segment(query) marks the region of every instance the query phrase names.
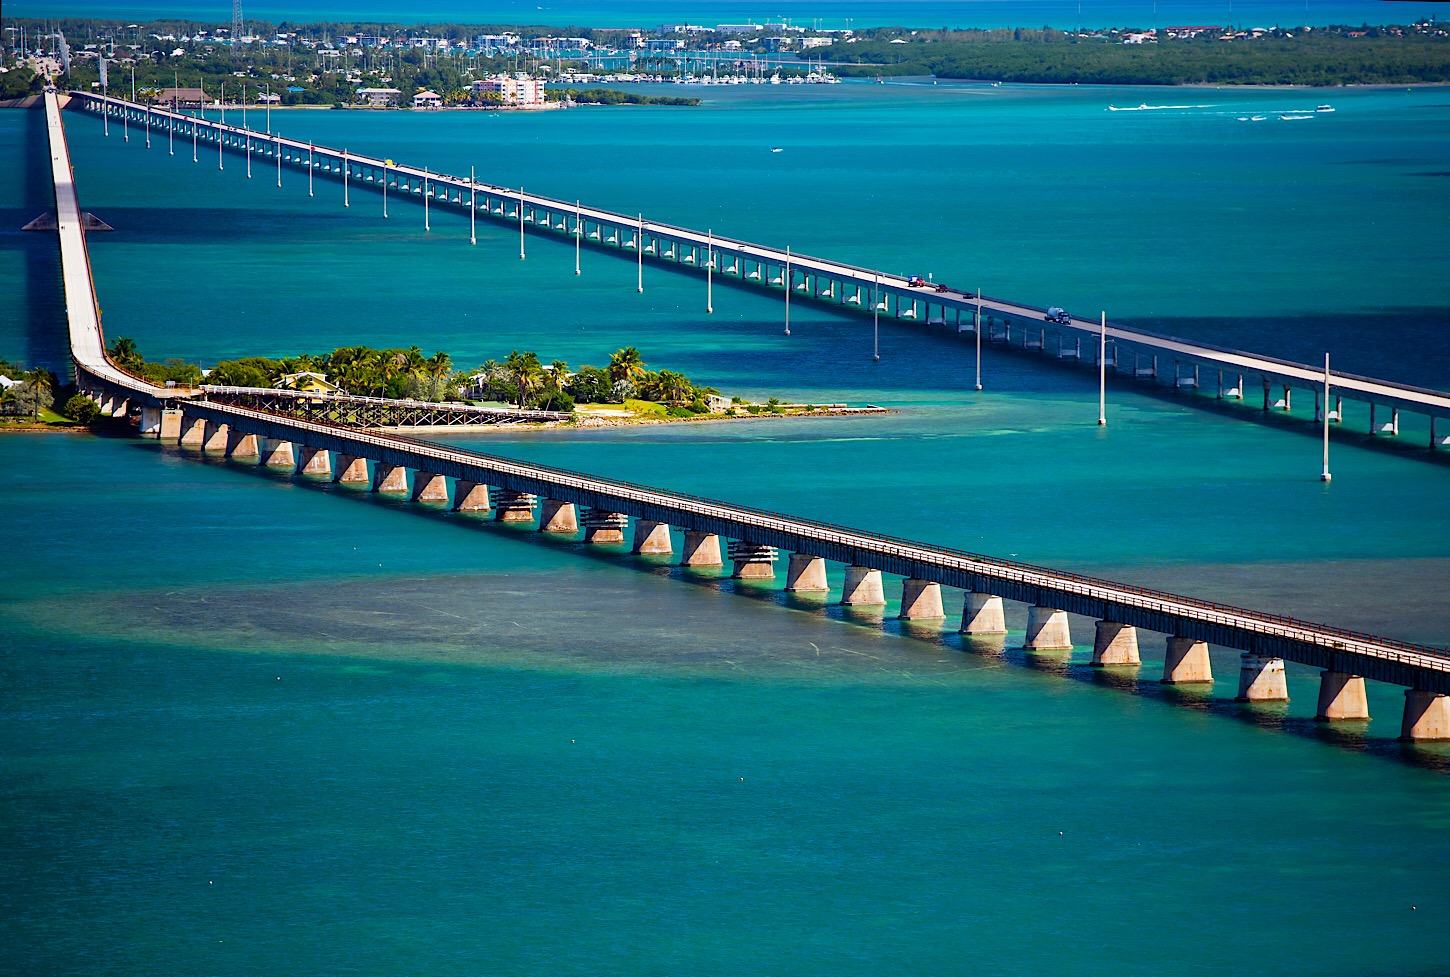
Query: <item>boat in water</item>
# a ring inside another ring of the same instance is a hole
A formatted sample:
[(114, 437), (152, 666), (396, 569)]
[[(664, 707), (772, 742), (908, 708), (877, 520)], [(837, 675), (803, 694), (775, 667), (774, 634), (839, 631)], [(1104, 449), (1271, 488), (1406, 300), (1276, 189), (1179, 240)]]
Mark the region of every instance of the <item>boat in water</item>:
[(1284, 121), (1298, 121), (1313, 119), (1313, 114), (1297, 114), (1281, 113), (1279, 118)]
[(1334, 106), (1327, 104), (1322, 104), (1317, 106), (1315, 111), (1318, 113), (1330, 113), (1335, 111)]

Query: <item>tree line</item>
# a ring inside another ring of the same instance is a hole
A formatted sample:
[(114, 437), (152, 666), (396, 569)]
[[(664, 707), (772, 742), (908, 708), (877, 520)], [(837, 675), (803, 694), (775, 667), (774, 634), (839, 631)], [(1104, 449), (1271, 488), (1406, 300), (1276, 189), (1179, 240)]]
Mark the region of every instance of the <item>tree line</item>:
[(902, 44), (881, 37), (852, 44), (836, 43), (826, 50), (827, 59), (853, 63), (835, 70), (838, 75), (917, 75), (1023, 83), (1173, 85), (1195, 84), (1294, 85), (1406, 84), (1450, 81), (1450, 38), (1414, 31), (1399, 36), (1379, 31), (1356, 37), (1334, 32), (1287, 32), (1228, 42), (1212, 37), (1161, 39), (1156, 43), (1128, 44), (1045, 29), (1040, 31), (967, 31), (919, 35)]
[(615, 404), (634, 399), (658, 403), (673, 411), (702, 414), (708, 410), (706, 398), (717, 390), (697, 384), (682, 373), (666, 369), (650, 370), (636, 347), (629, 346), (613, 351), (604, 367), (585, 365), (574, 370), (557, 358), (546, 366), (536, 352), (515, 350), (502, 360), (490, 359), (472, 370), (455, 370), (450, 353), (439, 351), (427, 357), (419, 347), (382, 349), (359, 346), (340, 347), (329, 353), (280, 358), (249, 357), (219, 362), (203, 376), (200, 366), (177, 359), (156, 363), (145, 361), (133, 339), (121, 336), (107, 350), (112, 361), (126, 371), (160, 384), (209, 385), (272, 388), (280, 386), (306, 387), (309, 373), (318, 374), (352, 395), (436, 402), (467, 399), (503, 401), (520, 407), (570, 412), (579, 404)]

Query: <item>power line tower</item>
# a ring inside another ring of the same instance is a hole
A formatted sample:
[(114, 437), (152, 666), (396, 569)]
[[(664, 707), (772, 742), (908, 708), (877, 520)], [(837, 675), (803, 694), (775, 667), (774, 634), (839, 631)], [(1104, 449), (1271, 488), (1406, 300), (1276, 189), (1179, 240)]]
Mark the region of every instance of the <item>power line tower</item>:
[(233, 47), (240, 43), (244, 33), (244, 29), (242, 9), (242, 4), (241, 0), (233, 0), (232, 9), (232, 15), (231, 38)]

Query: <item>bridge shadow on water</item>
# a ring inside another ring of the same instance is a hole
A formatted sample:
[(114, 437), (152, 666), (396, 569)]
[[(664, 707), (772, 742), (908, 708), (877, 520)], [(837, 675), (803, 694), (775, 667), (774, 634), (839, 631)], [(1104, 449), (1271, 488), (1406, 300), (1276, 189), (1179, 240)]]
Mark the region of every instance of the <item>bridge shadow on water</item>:
[(18, 355), (26, 367), (45, 367), (64, 377), (70, 363), (58, 240), (54, 232), (24, 232), (20, 229), (35, 218), (54, 211), (55, 205), (50, 171), (45, 112), (34, 110), (12, 110), (12, 114), (23, 119), (23, 158), (16, 163), (21, 172), (23, 202), (17, 207), (0, 207), (0, 250), (18, 252), (22, 255), (25, 316), (22, 335), (15, 338), (23, 342), (23, 349), (5, 350), (11, 355)]
[[(905, 621), (890, 615), (887, 606), (848, 607), (832, 601), (828, 595), (785, 592), (779, 580), (749, 581), (732, 578), (727, 567), (687, 568), (675, 565), (676, 555), (644, 556), (631, 554), (629, 543), (585, 544), (581, 533), (555, 534), (537, 532), (537, 523), (497, 523), (492, 512), (458, 513), (441, 503), (414, 503), (404, 493), (381, 495), (362, 485), (341, 485), (326, 477), (296, 475), (288, 468), (270, 469), (248, 461), (236, 461), (195, 449), (168, 447), (159, 450), (218, 468), (231, 470), (469, 530), (552, 548), (603, 566), (626, 567), (685, 584), (880, 633), (900, 640), (903, 668), (926, 664), (920, 653), (939, 663), (944, 655), (970, 656), (979, 666), (1019, 668), (1048, 682), (1074, 681), (1178, 709), (1184, 709), (1314, 741), (1324, 745), (1398, 761), (1420, 769), (1450, 774), (1450, 749), (1437, 744), (1411, 745), (1390, 737), (1369, 735), (1372, 723), (1324, 723), (1302, 715), (1290, 715), (1288, 703), (1244, 703), (1213, 693), (1229, 683), (1200, 686), (1166, 686), (1153, 677), (1161, 663), (1147, 659), (1139, 668), (1093, 667), (1084, 659), (1085, 647), (1068, 652), (1032, 652), (1021, 647), (1022, 633), (975, 637), (956, 634), (950, 621)], [(139, 450), (158, 450), (154, 442), (127, 439)], [(1382, 729), (1396, 717), (1377, 719)]]

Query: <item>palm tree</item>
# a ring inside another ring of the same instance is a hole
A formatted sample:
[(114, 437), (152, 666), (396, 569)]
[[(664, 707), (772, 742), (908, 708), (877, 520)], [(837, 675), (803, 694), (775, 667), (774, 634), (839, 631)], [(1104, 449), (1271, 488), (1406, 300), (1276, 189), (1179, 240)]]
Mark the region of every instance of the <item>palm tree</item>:
[(656, 388), (661, 399), (670, 404), (688, 403), (694, 399), (695, 389), (689, 378), (678, 372), (667, 370), (662, 370), (657, 373)]
[(137, 345), (130, 337), (118, 337), (108, 352), (111, 359), (119, 365), (129, 367), (139, 364), (142, 360)]
[(612, 381), (628, 380), (632, 381), (646, 372), (646, 366), (638, 349), (632, 346), (628, 346), (611, 354), (607, 370)]
[(440, 378), (447, 376), (452, 370), (451, 356), (445, 351), (439, 351), (426, 361), (425, 366), (428, 373), (433, 377)]
[(531, 395), (541, 387), (544, 381), (544, 372), (536, 354), (532, 351), (520, 352), (514, 349), (502, 364), (518, 394), (517, 406), (522, 407), (526, 406)]

